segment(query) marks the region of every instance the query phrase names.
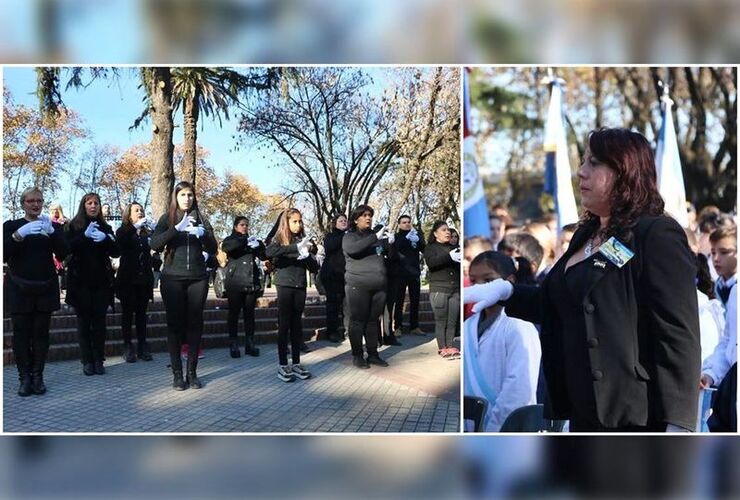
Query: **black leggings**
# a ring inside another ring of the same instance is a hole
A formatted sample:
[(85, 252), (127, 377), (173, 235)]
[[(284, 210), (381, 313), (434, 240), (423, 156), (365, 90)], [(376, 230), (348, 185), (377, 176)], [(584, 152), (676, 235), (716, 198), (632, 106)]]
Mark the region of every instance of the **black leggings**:
[(22, 374), (35, 373), (42, 373), (49, 347), (49, 335), (51, 312), (40, 312), (36, 311), (29, 313), (16, 313), (11, 316), (13, 331), (12, 338), (14, 355), (18, 371)]
[(460, 299), (459, 292), (450, 293), (438, 292), (430, 292), (430, 300), (432, 305), (435, 322), (435, 333), (439, 349), (452, 347), (454, 337), (456, 334), (459, 322), (460, 306)]
[(160, 282), (160, 288), (166, 312), (168, 331), (168, 345), (172, 369), (182, 371), (182, 365), (180, 354), (182, 344), (185, 339), (189, 346), (189, 355), (196, 359), (200, 346), (203, 329), (203, 312), (208, 290), (208, 279), (176, 279), (163, 275)]
[(287, 358), (288, 342), (290, 339), (292, 364), (300, 364), (300, 348), (303, 341), (302, 316), (305, 307), (306, 293), (306, 288), (297, 288), (277, 286), (278, 320), (278, 345), (279, 365), (288, 365)]
[(122, 318), (122, 336), (125, 343), (131, 343), (132, 322), (135, 313), (136, 316), (136, 338), (140, 347), (146, 340), (147, 316), (147, 308), (151, 291), (149, 285), (132, 285), (121, 294)]
[(343, 305), (345, 297), (345, 292), (343, 280), (336, 280), (331, 276), (331, 282), (324, 284), (326, 291), (326, 319), (327, 333), (332, 334), (337, 334), (341, 325), (343, 325), (344, 320)]
[(378, 343), (379, 319), (383, 312), (386, 300), (386, 293), (385, 289), (377, 290), (366, 289), (346, 284), (346, 294), (348, 299), (350, 314), (349, 336), (353, 356), (363, 356), (362, 340), (364, 336), (368, 355), (377, 355)]
[(92, 288), (80, 287), (78, 294), (78, 302), (76, 308), (81, 361), (83, 365), (95, 362), (102, 362), (104, 358), (106, 330), (106, 313), (110, 303), (110, 290), (106, 288)]
[(254, 336), (255, 324), (255, 310), (257, 297), (255, 293), (251, 292), (235, 291), (227, 291), (228, 307), (228, 331), (230, 340), (234, 343), (237, 339), (238, 322), (240, 313), (243, 309), (244, 330), (247, 343)]

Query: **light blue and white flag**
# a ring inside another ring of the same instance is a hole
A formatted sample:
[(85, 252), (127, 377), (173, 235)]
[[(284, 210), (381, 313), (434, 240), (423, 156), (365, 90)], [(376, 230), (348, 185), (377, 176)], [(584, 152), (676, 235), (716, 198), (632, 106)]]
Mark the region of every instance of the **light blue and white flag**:
[(665, 203), (665, 211), (680, 223), (683, 228), (689, 226), (686, 202), (686, 195), (675, 129), (672, 117), (672, 108), (673, 102), (668, 95), (668, 87), (666, 86), (661, 100), (662, 116), (662, 123), (658, 138), (655, 158), (657, 175), (657, 187)]
[(464, 84), (464, 119), (463, 128), (464, 132), (463, 153), (463, 192), (464, 208), (463, 231), (464, 237), (480, 236), (490, 238), (490, 226), (487, 202), (485, 196), (482, 180), (479, 174), (476, 157), (475, 139), (471, 134), (468, 69), (463, 72)]

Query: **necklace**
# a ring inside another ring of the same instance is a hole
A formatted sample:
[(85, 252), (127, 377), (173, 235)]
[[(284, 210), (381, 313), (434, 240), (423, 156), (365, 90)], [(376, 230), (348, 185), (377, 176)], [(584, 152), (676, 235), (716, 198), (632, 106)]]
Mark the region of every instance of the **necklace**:
[(590, 257), (593, 251), (593, 249), (594, 237), (592, 236), (588, 241), (585, 247), (584, 248), (584, 255), (586, 258)]

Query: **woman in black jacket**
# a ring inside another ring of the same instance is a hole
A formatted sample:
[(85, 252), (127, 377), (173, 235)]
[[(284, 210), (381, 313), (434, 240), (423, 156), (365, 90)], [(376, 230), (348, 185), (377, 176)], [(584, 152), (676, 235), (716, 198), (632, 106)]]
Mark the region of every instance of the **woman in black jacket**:
[[(116, 276), (116, 293), (122, 305), (122, 333), (124, 344), (124, 361), (135, 362), (138, 358), (144, 361), (152, 360), (146, 341), (147, 315), (148, 302), (153, 299), (153, 286), (154, 282), (149, 241), (151, 234), (150, 222), (146, 219), (143, 207), (137, 201), (125, 206), (122, 217), (122, 224), (116, 232), (116, 238), (121, 251), (121, 255)], [(132, 344), (132, 322), (135, 314), (136, 318), (137, 349), (135, 351)]]
[[(311, 377), (311, 373), (300, 364), (300, 350), (303, 339), (302, 316), (305, 307), (307, 280), (306, 271), (317, 272), (320, 268), (313, 256), (317, 250), (316, 245), (305, 235), (301, 212), (292, 207), (281, 215), (277, 231), (266, 249), (266, 254), (274, 266), (279, 318), (278, 323), (278, 353), (279, 357), (278, 378), (285, 382), (291, 382), (297, 377), (304, 380)], [(292, 367), (288, 365), (287, 356), (289, 338), (291, 346)]]
[[(385, 306), (387, 278), (386, 271), (386, 257), (389, 253), (392, 236), (384, 225), (372, 229), (374, 211), (369, 205), (360, 205), (350, 213), (350, 231), (345, 235), (342, 243), (346, 261), (345, 274), (345, 287), (350, 313), (350, 322), (349, 333), (354, 365), (359, 368), (369, 368), (369, 364), (389, 366), (378, 354), (379, 319)], [(365, 361), (362, 342), (364, 336), (368, 355)]]
[[(179, 391), (188, 388), (200, 389), (203, 385), (197, 376), (198, 353), (203, 331), (203, 311), (208, 292), (208, 274), (203, 253), (214, 255), (218, 249), (211, 226), (200, 211), (192, 185), (184, 180), (175, 186), (168, 211), (159, 220), (154, 230), (150, 245), (156, 251), (165, 251), (160, 281), (160, 288), (166, 312), (168, 331), (168, 346), (173, 374), (173, 388)], [(189, 346), (187, 365), (187, 383), (183, 379), (182, 364), (180, 353), (185, 340)]]
[(326, 316), (327, 334), (330, 341), (340, 343), (343, 339), (343, 335), (340, 331), (343, 317), (343, 306), (345, 295), (344, 275), (345, 271), (345, 259), (342, 249), (342, 243), (348, 224), (347, 217), (343, 214), (337, 214), (332, 219), (332, 232), (327, 235), (324, 240), (325, 258), (320, 270), (320, 278), (326, 290)]
[(37, 187), (25, 189), (20, 197), (20, 203), (25, 215), (20, 219), (6, 221), (3, 226), (4, 240), (4, 260), (8, 265), (6, 286), (7, 310), (10, 314), (13, 329), (12, 342), (13, 352), (20, 379), (19, 396), (25, 397), (34, 394), (41, 395), (47, 391), (42, 377), (48, 350), (51, 312), (60, 309), (60, 295), (54, 260), (55, 256), (60, 262), (68, 254), (68, 246), (63, 234), (63, 227), (42, 214), (43, 194)]
[(114, 291), (114, 273), (110, 259), (120, 256), (120, 251), (111, 228), (103, 218), (99, 196), (95, 193), (89, 193), (82, 196), (76, 216), (65, 226), (66, 236), (71, 250), (71, 259), (68, 265), (68, 282), (65, 302), (75, 308), (77, 317), (81, 359), (84, 374), (88, 376), (95, 374), (101, 375), (105, 373), (104, 363), (106, 327), (106, 314), (108, 307), (113, 305)]
[(438, 220), (433, 225), (427, 246), (424, 251), (424, 256), (428, 269), (428, 275), (430, 299), (435, 319), (435, 331), (438, 347), (438, 354), (444, 358), (456, 359), (460, 357), (460, 350), (453, 345), (454, 337), (458, 329), (460, 308), (460, 298), (459, 293), (461, 252), (459, 246), (454, 246), (450, 243), (451, 235), (449, 227), (444, 221)]
[(228, 255), (228, 262), (225, 269), (226, 273), (225, 288), (229, 306), (228, 321), (228, 328), (230, 340), (230, 354), (232, 358), (240, 358), (240, 353), (237, 341), (237, 334), (239, 314), (243, 309), (243, 314), (245, 334), (245, 355), (259, 356), (260, 351), (255, 345), (254, 339), (256, 302), (261, 288), (259, 279), (258, 263), (255, 259), (266, 260), (264, 243), (253, 236), (249, 236), (247, 218), (243, 216), (237, 216), (234, 221), (231, 235), (224, 239), (222, 243), (222, 250)]
[(465, 302), (477, 302), (474, 311), (502, 301), (508, 315), (541, 324), (542, 361), (549, 397), (545, 418), (570, 420), (570, 430), (578, 432), (639, 431), (688, 431), (695, 430), (699, 395), (700, 345), (697, 297), (695, 289), (696, 261), (689, 248), (685, 234), (677, 222), (664, 214), (664, 203), (656, 187), (656, 173), (653, 151), (645, 136), (625, 129), (603, 129), (589, 133), (588, 146), (578, 174), (584, 213), (567, 251), (555, 264), (540, 287), (513, 285), (499, 280), (465, 289)]

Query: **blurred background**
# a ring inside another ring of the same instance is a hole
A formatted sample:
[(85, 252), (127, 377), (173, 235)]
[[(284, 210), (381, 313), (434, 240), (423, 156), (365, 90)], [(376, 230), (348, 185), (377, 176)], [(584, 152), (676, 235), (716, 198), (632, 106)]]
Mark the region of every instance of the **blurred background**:
[(735, 1), (663, 0), (522, 0), (514, 3), (501, 0), (407, 0), (403, 2), (355, 0), (338, 2), (324, 0), (5, 0), (0, 19), (0, 63), (170, 63), (236, 64), (241, 63), (569, 63), (732, 63), (740, 56), (740, 33), (736, 28), (740, 19), (740, 3)]

